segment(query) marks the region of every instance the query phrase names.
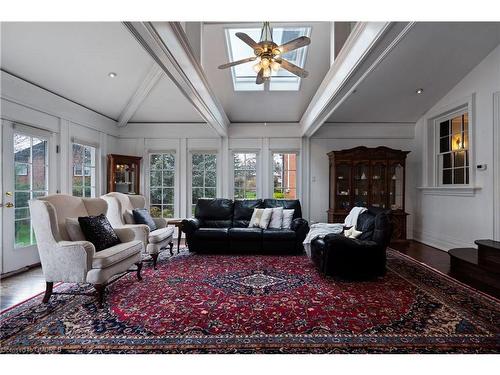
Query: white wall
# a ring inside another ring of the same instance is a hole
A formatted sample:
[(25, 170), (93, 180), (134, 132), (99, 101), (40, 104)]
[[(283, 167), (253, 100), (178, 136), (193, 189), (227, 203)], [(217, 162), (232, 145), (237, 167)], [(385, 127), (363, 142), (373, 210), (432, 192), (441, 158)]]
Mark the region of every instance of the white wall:
[(407, 123), (390, 123), (386, 124), (374, 123), (359, 123), (353, 124), (329, 123), (324, 125), (310, 140), (310, 203), (310, 220), (323, 222), (327, 222), (327, 213), (329, 202), (329, 161), (327, 153), (334, 150), (340, 150), (360, 146), (372, 147), (385, 146), (406, 151), (411, 151), (407, 158), (406, 165), (406, 210), (410, 215), (407, 222), (408, 235), (410, 239), (412, 231), (414, 182), (415, 171), (420, 168), (416, 163), (413, 151), (415, 147), (414, 130), (415, 124)]
[(473, 139), (471, 152), (476, 164), (488, 164), (487, 171), (475, 171), (475, 184), (480, 188), (471, 196), (444, 195), (440, 192), (435, 190), (418, 190), (415, 197), (414, 228), (414, 238), (423, 242), (445, 250), (455, 247), (462, 247), (473, 246), (473, 241), (482, 238), (493, 238), (494, 232), (493, 228), (494, 174), (495, 163), (500, 163), (500, 160), (493, 160), (494, 142), (493, 99), (494, 93), (500, 91), (500, 46), (494, 50), (426, 113), (417, 123), (416, 130), (416, 140), (418, 160), (423, 165), (419, 171), (417, 182), (419, 186), (423, 186), (425, 182), (424, 176), (426, 172), (424, 163), (426, 159), (424, 144), (426, 142), (424, 129), (428, 124), (428, 119), (439, 113), (442, 109), (462, 103), (469, 97), (473, 96), (476, 100), (473, 106), (474, 117), (468, 121), (472, 122)]
[(50, 92), (29, 83), (7, 73), (1, 71), (1, 98), (0, 117), (3, 119), (49, 131), (54, 135), (55, 143), (60, 146), (60, 152), (56, 164), (48, 167), (57, 171), (56, 185), (49, 186), (51, 193), (61, 192), (71, 194), (71, 160), (72, 156), (71, 143), (73, 139), (98, 146), (98, 160), (97, 169), (98, 181), (97, 194), (105, 193), (106, 156), (110, 149), (116, 149), (116, 141), (118, 134), (118, 129), (115, 121), (94, 112)]

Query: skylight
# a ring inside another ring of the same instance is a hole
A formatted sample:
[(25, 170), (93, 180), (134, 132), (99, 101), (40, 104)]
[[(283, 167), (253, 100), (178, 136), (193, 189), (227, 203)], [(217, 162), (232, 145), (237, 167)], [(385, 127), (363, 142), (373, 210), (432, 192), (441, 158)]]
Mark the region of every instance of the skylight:
[[(262, 85), (257, 85), (255, 81), (257, 73), (251, 68), (256, 62), (251, 62), (231, 67), (234, 91), (261, 91), (265, 90), (274, 91), (298, 91), (300, 87), (300, 78), (285, 70), (281, 69), (276, 72), (272, 72), (271, 79)], [(254, 56), (252, 48), (236, 37), (236, 33), (241, 32), (248, 34), (251, 38), (258, 42), (260, 38), (261, 28), (244, 28), (232, 29), (226, 29), (226, 38), (230, 62)], [(274, 43), (280, 45), (301, 36), (310, 36), (311, 27), (276, 27), (272, 29)], [(281, 56), (299, 67), (304, 67), (308, 46), (286, 53)]]

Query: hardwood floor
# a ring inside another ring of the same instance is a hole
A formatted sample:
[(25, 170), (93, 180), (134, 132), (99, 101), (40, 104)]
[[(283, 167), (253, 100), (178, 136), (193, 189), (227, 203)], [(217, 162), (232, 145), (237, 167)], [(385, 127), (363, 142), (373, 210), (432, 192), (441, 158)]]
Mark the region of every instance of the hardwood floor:
[[(1, 280), (1, 285), (0, 290), (1, 296), (0, 300), (1, 310), (8, 308), (34, 295), (44, 291), (45, 287), (45, 283), (42, 272), (40, 267), (36, 267), (27, 271), (17, 275), (11, 276)], [(450, 276), (450, 258), (448, 253), (415, 241), (409, 241), (408, 245), (391, 245), (391, 247), (399, 251)], [(497, 298), (500, 298), (498, 294), (480, 285), (473, 285), (474, 283), (470, 281), (462, 281), (472, 287), (480, 290)], [(175, 252), (177, 246), (173, 246)]]

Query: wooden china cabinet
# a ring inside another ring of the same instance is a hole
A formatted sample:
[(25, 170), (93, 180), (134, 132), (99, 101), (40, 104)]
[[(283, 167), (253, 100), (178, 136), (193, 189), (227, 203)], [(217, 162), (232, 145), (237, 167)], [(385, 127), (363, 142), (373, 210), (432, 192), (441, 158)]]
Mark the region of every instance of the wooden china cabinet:
[(107, 154), (107, 192), (119, 192), (127, 194), (140, 194), (140, 168), (142, 157), (113, 154)]
[(329, 200), (328, 223), (342, 223), (351, 209), (356, 206), (373, 206), (391, 210), (391, 220), (393, 227), (392, 242), (406, 241), (406, 216), (408, 215), (405, 211), (405, 163), (408, 152), (384, 147), (369, 148), (361, 146), (355, 148), (338, 151), (333, 151), (327, 154), (329, 158)]

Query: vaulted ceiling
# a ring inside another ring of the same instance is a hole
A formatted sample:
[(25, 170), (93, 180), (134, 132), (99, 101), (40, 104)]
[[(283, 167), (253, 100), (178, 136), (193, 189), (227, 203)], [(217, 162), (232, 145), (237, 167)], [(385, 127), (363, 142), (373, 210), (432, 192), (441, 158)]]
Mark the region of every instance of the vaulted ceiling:
[[(159, 60), (143, 47), (132, 34), (130, 28), (119, 22), (55, 23), (43, 22), (1, 23), (1, 70), (32, 83), (122, 123), (204, 123), (206, 118), (196, 106), (196, 93), (187, 93), (171, 74), (158, 64)], [(414, 122), (492, 50), (500, 44), (500, 23), (414, 23), (408, 30), (376, 65), (359, 64), (355, 73), (342, 82), (345, 88), (341, 102), (327, 118), (327, 122)], [(281, 23), (276, 21), (275, 26), (311, 26), (311, 43), (308, 48), (305, 68), (310, 74), (308, 78), (302, 79), (299, 91), (282, 91), (234, 92), (230, 69), (220, 71), (216, 66), (229, 61), (224, 29), (242, 24), (230, 23), (198, 23), (199, 36), (187, 39), (198, 45), (191, 45), (191, 51), (198, 51), (194, 67), (199, 68), (200, 82), (206, 84), (204, 95), (212, 95), (215, 103), (219, 103), (224, 116), (232, 123), (251, 123), (274, 122), (298, 123), (335, 68), (330, 65), (331, 22)], [(355, 94), (346, 94), (354, 76), (364, 78), (356, 81)], [(415, 88), (424, 88), (424, 95), (415, 95)], [(259, 27), (261, 23), (246, 23), (244, 27)], [(196, 89), (189, 80), (189, 74), (184, 74), (189, 85)], [(107, 75), (111, 72), (118, 74), (113, 79)], [(186, 67), (179, 63), (178, 68), (182, 70)], [(384, 37), (392, 37), (389, 30)], [(403, 23), (392, 29), (403, 28)]]

